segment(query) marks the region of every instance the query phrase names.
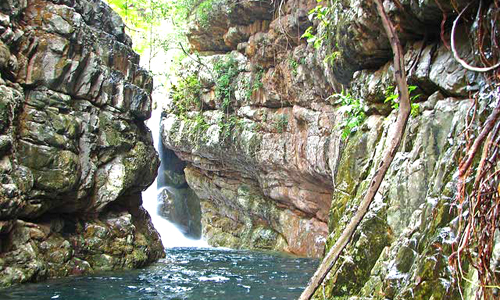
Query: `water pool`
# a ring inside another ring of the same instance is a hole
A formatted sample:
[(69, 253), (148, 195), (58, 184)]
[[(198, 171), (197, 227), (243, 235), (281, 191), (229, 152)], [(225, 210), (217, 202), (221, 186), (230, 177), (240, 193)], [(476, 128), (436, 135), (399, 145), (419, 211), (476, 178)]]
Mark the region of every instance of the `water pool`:
[(0, 299), (31, 300), (59, 299), (70, 300), (111, 300), (132, 299), (136, 300), (167, 299), (217, 300), (230, 299), (234, 300), (249, 299), (297, 299), (300, 295), (319, 263), (316, 259), (294, 257), (278, 253), (210, 248), (173, 248), (168, 250), (166, 258), (146, 268), (135, 270), (108, 272), (93, 275), (56, 279), (38, 283), (19, 285), (0, 291)]

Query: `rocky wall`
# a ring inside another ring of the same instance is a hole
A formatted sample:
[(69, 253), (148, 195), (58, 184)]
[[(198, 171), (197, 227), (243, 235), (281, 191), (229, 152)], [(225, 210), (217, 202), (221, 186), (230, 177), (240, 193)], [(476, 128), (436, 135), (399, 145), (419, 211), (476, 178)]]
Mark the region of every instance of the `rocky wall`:
[(131, 39), (125, 34), (122, 19), (100, 0), (7, 0), (0, 3), (0, 138), (1, 142), (0, 185), (0, 281), (2, 285), (96, 271), (140, 267), (163, 256), (163, 248), (146, 212), (142, 209), (140, 192), (152, 183), (156, 175), (159, 161), (153, 146), (151, 134), (143, 122), (151, 115), (151, 100), (152, 78), (138, 66), (139, 57), (131, 48)]
[[(302, 255), (319, 256), (333, 244), (356, 210), (378, 163), (397, 115), (394, 104), (385, 100), (394, 93), (392, 57), (390, 46), (372, 1), (332, 1), (330, 27), (308, 18), (308, 12), (317, 5), (316, 1), (290, 0), (277, 2), (259, 1), (215, 1), (214, 21), (203, 24), (193, 16), (189, 39), (194, 50), (203, 54), (198, 62), (187, 59), (179, 72), (180, 79), (173, 93), (173, 100), (162, 121), (163, 144), (188, 164), (185, 170), (186, 181), (202, 200), (203, 233), (210, 244), (234, 247), (273, 249)], [(451, 21), (469, 1), (405, 1), (383, 1), (403, 43), (409, 85), (415, 86), (416, 108), (409, 121), (402, 144), (369, 211), (339, 262), (328, 275), (327, 282), (316, 295), (317, 299), (438, 299), (460, 299), (459, 291), (448, 260), (457, 242), (456, 171), (466, 141), (462, 135), (474, 94), (479, 96), (478, 120), (485, 120), (499, 96), (498, 85), (486, 81), (484, 76), (467, 70), (457, 63), (449, 49), (450, 31), (447, 22), (442, 33), (440, 24), (444, 14)], [(458, 54), (467, 61), (473, 61), (468, 26), (459, 25), (455, 38)], [(317, 48), (300, 37), (311, 24), (317, 34), (328, 33), (328, 38)], [(366, 118), (345, 134), (354, 106), (361, 108)], [(471, 8), (464, 15), (474, 16), (477, 8)], [(493, 15), (496, 9), (492, 6), (484, 9)]]
[(176, 225), (179, 230), (187, 237), (195, 239), (201, 239), (201, 213), (200, 200), (186, 182), (184, 170), (186, 163), (179, 159), (172, 150), (167, 149), (161, 144), (159, 151), (161, 158), (161, 163), (157, 180), (157, 186), (159, 190), (158, 199), (160, 204), (158, 208), (159, 215), (163, 217)]
[[(307, 19), (307, 12), (315, 3), (297, 3), (299, 10), (284, 6), (287, 13), (281, 18), (276, 18), (273, 5), (266, 1), (246, 1), (230, 2), (231, 9), (226, 9), (224, 2), (216, 1), (214, 11), (215, 29), (193, 22), (189, 40), (196, 50), (211, 55), (201, 56), (202, 65), (187, 60), (182, 70), (182, 79), (197, 73), (201, 92), (196, 96), (202, 104), (202, 112), (186, 103), (175, 103), (162, 120), (163, 143), (166, 147), (174, 150), (179, 158), (189, 163), (185, 171), (187, 182), (202, 201), (202, 214), (203, 234), (210, 244), (231, 247), (271, 249), (315, 257), (322, 256), (327, 232), (328, 213), (333, 190), (332, 177), (335, 161), (330, 155), (337, 151), (339, 141), (331, 138), (331, 131), (338, 116), (331, 105), (323, 100), (331, 94), (332, 89), (321, 71), (316, 66), (318, 59), (303, 43), (298, 44), (297, 32), (305, 30), (310, 23)], [(219, 95), (218, 84), (220, 76), (232, 76), (230, 102), (228, 106)], [(282, 29), (294, 34), (287, 41)], [(238, 74), (229, 75), (231, 67)], [(185, 113), (181, 106), (186, 106), (190, 112)], [(216, 54), (224, 51), (229, 54)]]

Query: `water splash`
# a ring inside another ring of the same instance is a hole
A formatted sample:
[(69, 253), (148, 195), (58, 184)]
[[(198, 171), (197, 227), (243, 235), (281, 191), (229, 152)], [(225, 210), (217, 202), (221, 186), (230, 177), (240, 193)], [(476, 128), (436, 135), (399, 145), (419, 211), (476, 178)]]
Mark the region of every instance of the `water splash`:
[(297, 299), (303, 291), (308, 279), (313, 274), (319, 263), (317, 259), (295, 257), (277, 253), (239, 250), (224, 250), (216, 248), (204, 249), (176, 248), (167, 250), (166, 258), (148, 267), (134, 270), (105, 272), (91, 275), (55, 279), (41, 283), (19, 285), (0, 291), (0, 299), (17, 300), (38, 300), (42, 299), (75, 300), (107, 300), (111, 299), (130, 300), (174, 300), (178, 299), (191, 300), (206, 299), (229, 300), (237, 300), (273, 299), (280, 300)]
[[(163, 218), (158, 212), (158, 207), (160, 203), (158, 196), (161, 191), (162, 190), (157, 188), (156, 178), (155, 181), (147, 190), (142, 193), (143, 203), (143, 207), (147, 210), (151, 217), (153, 225), (160, 235), (164, 248), (185, 247), (209, 247), (206, 241), (202, 240), (195, 240), (185, 237), (184, 235), (175, 224)], [(153, 111), (150, 119), (146, 123), (152, 132), (155, 148), (158, 152), (158, 148), (160, 141), (160, 123), (162, 107), (156, 107)]]

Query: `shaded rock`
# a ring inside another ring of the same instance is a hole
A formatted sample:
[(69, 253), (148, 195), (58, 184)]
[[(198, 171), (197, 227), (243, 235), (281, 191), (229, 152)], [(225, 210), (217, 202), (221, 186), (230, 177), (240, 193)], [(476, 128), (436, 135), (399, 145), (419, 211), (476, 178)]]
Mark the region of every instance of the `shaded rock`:
[[(192, 21), (190, 29), (189, 27), (188, 39), (193, 48), (197, 51), (202, 52), (212, 51), (213, 52), (226, 52), (236, 49), (237, 44), (243, 42), (250, 32), (254, 31), (266, 23), (258, 23), (272, 18), (273, 9), (271, 5), (268, 1), (253, 1), (247, 0), (243, 1), (223, 0), (210, 2), (211, 7), (204, 9), (197, 6), (191, 15)], [(260, 24), (249, 29), (242, 29), (242, 26), (247, 26), (253, 23)]]
[[(163, 256), (163, 249), (158, 237), (150, 234), (153, 228), (148, 215), (140, 206), (140, 195), (136, 194), (127, 200), (121, 201), (119, 210), (110, 211), (94, 219), (70, 218), (63, 216), (56, 219), (52, 218), (49, 223), (43, 218), (36, 223), (26, 222), (18, 220), (10, 231), (9, 236), (0, 236), (4, 245), (0, 262), (1, 285), (9, 285), (16, 282), (34, 281), (57, 276), (77, 275), (100, 270), (109, 270), (137, 268), (145, 265)], [(54, 225), (57, 221), (61, 226)]]
[(260, 190), (250, 181), (238, 178), (234, 174), (231, 181), (212, 175), (207, 178), (194, 169), (187, 168), (185, 173), (189, 184), (202, 200), (202, 213), (203, 235), (211, 245), (235, 248), (250, 248), (274, 250), (316, 257), (322, 254), (324, 243), (323, 237), (326, 233), (326, 224), (318, 220), (300, 216), (297, 212), (277, 204), (262, 194)]
[[(353, 73), (358, 70), (379, 68), (391, 59), (391, 52), (389, 42), (382, 27), (373, 1), (349, 0), (351, 1), (337, 1), (333, 7), (335, 11), (333, 15), (339, 16), (334, 22), (332, 28), (327, 30), (332, 30), (330, 47), (339, 54), (333, 65), (333, 71), (337, 80), (345, 84), (351, 81)], [(399, 28), (398, 33), (399, 38), (404, 45), (408, 41), (422, 39), (425, 35), (438, 38), (443, 12), (450, 18), (457, 14), (451, 1), (440, 1), (441, 8), (433, 1), (409, 1), (400, 1), (401, 5), (385, 2), (384, 6), (394, 24)], [(469, 2), (465, 1), (456, 1), (455, 4), (459, 12)]]
[(129, 37), (125, 36), (122, 20), (102, 1), (42, 0), (26, 1), (8, 0), (0, 5), (0, 24), (3, 28), (0, 36), (0, 150), (0, 281), (3, 286), (17, 283), (98, 271), (141, 267), (156, 260), (164, 255), (163, 248), (146, 212), (141, 207), (140, 192), (153, 182), (159, 163), (158, 156), (153, 147), (151, 134), (142, 121), (150, 116), (152, 80), (138, 65), (139, 57), (132, 51)]
[(200, 200), (197, 196), (191, 189), (186, 187), (181, 189), (177, 188), (164, 187), (158, 196), (160, 203), (158, 208), (159, 214), (177, 226), (182, 231), (185, 236), (196, 239), (201, 239), (201, 215)]
[(157, 188), (161, 191), (158, 195), (158, 214), (162, 216), (177, 226), (182, 232), (186, 236), (190, 238), (197, 239), (201, 239), (201, 215), (200, 200), (187, 183), (185, 177), (184, 170), (186, 163), (178, 158), (173, 151), (164, 147), (160, 140), (159, 150), (161, 158), (161, 163), (157, 180)]
[(174, 188), (183, 188), (187, 187), (185, 178), (184, 173), (184, 168), (186, 167), (186, 163), (178, 158), (173, 151), (164, 147), (163, 143), (160, 142), (160, 146), (161, 164), (157, 180), (157, 187), (161, 188), (166, 186)]

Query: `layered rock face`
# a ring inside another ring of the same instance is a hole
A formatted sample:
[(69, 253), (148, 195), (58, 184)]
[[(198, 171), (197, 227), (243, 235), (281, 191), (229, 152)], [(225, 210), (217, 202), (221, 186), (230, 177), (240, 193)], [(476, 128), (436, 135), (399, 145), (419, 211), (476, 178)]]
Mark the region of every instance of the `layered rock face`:
[(2, 285), (101, 270), (140, 267), (163, 256), (163, 248), (146, 212), (142, 209), (140, 192), (153, 182), (160, 161), (153, 147), (151, 135), (143, 123), (151, 114), (152, 78), (138, 66), (139, 56), (131, 50), (131, 40), (124, 32), (124, 26), (119, 16), (99, 0), (31, 0), (27, 1), (10, 0), (0, 3), (0, 143), (0, 280)]
[[(393, 70), (390, 46), (372, 1), (334, 1), (329, 39), (316, 49), (299, 38), (311, 24), (307, 13), (317, 5), (317, 1), (289, 0), (273, 5), (266, 1), (212, 1), (214, 7), (207, 26), (194, 18), (189, 39), (193, 47), (204, 55), (198, 59), (187, 59), (180, 73), (181, 78), (173, 95), (173, 103), (162, 119), (163, 144), (188, 164), (185, 170), (186, 181), (202, 200), (203, 235), (214, 245), (281, 250), (302, 255), (321, 256), (325, 247), (333, 244), (356, 210), (379, 163), (397, 113), (392, 102), (384, 102), (393, 92)], [(455, 61), (451, 52), (441, 41), (439, 25), (444, 12), (450, 19), (456, 15), (453, 5), (463, 8), (467, 1), (401, 1), (399, 7), (386, 0), (386, 8), (398, 29), (405, 48), (405, 61), (410, 85), (416, 86), (418, 107), (409, 121), (402, 144), (375, 200), (341, 260), (333, 269), (317, 299), (351, 296), (397, 299), (458, 299), (459, 293), (448, 263), (459, 227), (455, 202), (457, 162), (463, 155), (465, 140), (462, 134), (471, 105), (470, 94), (481, 91), (478, 114), (484, 119), (492, 109), (488, 106), (499, 97), (497, 87), (486, 84), (482, 76), (464, 69)], [(459, 25), (455, 39), (460, 57), (470, 60), (471, 51), (466, 28)], [(342, 137), (344, 129), (352, 119), (353, 105), (365, 106), (366, 119)], [(449, 32), (444, 32), (444, 38), (450, 43)], [(350, 92), (341, 92), (341, 82)]]
[[(187, 182), (201, 200), (203, 234), (210, 244), (229, 247), (272, 249), (303, 255), (318, 257), (322, 255), (327, 234), (328, 215), (333, 189), (332, 171), (336, 161), (330, 157), (338, 150), (339, 139), (332, 139), (331, 129), (335, 127), (336, 114), (334, 108), (324, 100), (333, 92), (321, 70), (314, 66), (317, 59), (304, 44), (298, 45), (297, 29), (303, 31), (308, 24), (306, 13), (314, 4), (302, 5), (299, 16), (295, 16), (297, 10), (293, 8), (293, 14), (273, 19), (273, 7), (268, 1), (240, 1), (236, 3), (214, 3), (212, 19), (218, 21), (201, 28), (195, 21), (189, 39), (197, 51), (208, 53), (228, 53), (202, 56), (202, 65), (187, 59), (181, 75), (181, 81), (198, 73), (196, 95), (186, 95), (183, 99), (195, 97), (201, 105), (190, 106), (189, 100), (178, 100), (174, 94), (174, 105), (162, 120), (163, 143), (166, 147), (175, 151), (178, 157), (188, 163), (185, 172)], [(282, 33), (282, 29), (288, 30), (292, 39)], [(226, 89), (228, 97), (223, 95), (222, 86)], [(287, 9), (291, 12), (294, 4), (290, 3)], [(220, 82), (227, 78), (229, 83)]]

